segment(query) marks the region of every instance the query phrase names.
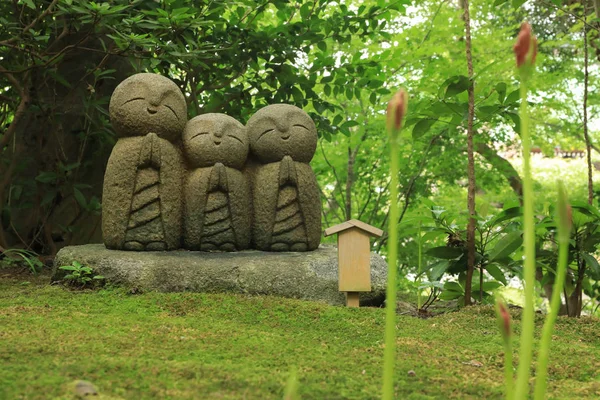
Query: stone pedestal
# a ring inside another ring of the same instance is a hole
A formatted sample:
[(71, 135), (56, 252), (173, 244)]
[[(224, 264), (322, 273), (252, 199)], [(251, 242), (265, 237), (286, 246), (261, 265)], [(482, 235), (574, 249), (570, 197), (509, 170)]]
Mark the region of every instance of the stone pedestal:
[[(326, 302), (333, 305), (345, 305), (345, 294), (338, 291), (338, 271), (337, 248), (323, 245), (313, 252), (285, 252), (279, 253), (255, 251), (245, 251), (233, 253), (187, 251), (183, 250), (164, 252), (135, 252), (107, 250), (103, 244), (64, 247), (56, 256), (53, 280), (60, 280), (66, 273), (57, 267), (77, 261), (92, 268), (95, 274), (101, 274), (110, 283), (146, 291), (177, 292), (187, 291), (200, 292), (225, 292), (258, 295), (270, 295)], [(359, 293), (361, 305), (381, 305), (384, 301), (387, 276), (387, 265), (381, 256), (372, 253), (370, 259), (372, 292)]]

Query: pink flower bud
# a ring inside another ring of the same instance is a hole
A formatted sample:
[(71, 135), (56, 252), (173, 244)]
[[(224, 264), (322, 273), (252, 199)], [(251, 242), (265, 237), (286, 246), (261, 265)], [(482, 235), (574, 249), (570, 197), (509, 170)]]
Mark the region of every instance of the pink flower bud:
[(402, 122), (407, 111), (408, 96), (406, 91), (404, 89), (400, 89), (400, 90), (396, 92), (388, 104), (387, 111), (387, 127), (390, 132), (396, 132), (400, 130), (402, 126)]
[(511, 317), (507, 307), (502, 300), (498, 299), (496, 303), (496, 309), (500, 328), (503, 338), (507, 343), (510, 338), (512, 333), (511, 326)]
[(526, 22), (522, 23), (520, 31), (517, 38), (517, 41), (513, 48), (516, 56), (517, 67), (519, 68), (526, 62), (532, 66), (535, 62), (537, 51), (537, 38), (532, 37), (532, 33), (531, 26)]

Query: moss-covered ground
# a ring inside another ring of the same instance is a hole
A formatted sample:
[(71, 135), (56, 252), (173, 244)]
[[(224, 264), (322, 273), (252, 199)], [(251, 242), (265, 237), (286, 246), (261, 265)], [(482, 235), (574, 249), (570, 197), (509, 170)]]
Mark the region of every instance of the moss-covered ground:
[[(79, 379), (89, 380), (97, 386), (102, 398), (143, 399), (282, 399), (291, 369), (297, 370), (298, 396), (303, 399), (377, 399), (380, 393), (383, 349), (384, 310), (375, 308), (350, 309), (309, 302), (271, 297), (250, 297), (239, 295), (182, 293), (176, 294), (147, 293), (130, 294), (120, 289), (104, 289), (97, 291), (72, 291), (48, 284), (48, 278), (0, 275), (0, 399), (72, 399), (71, 383)], [(501, 398), (503, 349), (493, 307), (474, 307), (428, 319), (399, 315), (396, 390), (398, 399), (482, 399)], [(559, 318), (552, 343), (549, 391), (549, 399), (600, 399), (600, 320), (592, 318), (571, 319)], [(515, 328), (519, 333), (518, 311), (514, 311)], [(537, 322), (538, 334), (543, 321), (540, 315)]]

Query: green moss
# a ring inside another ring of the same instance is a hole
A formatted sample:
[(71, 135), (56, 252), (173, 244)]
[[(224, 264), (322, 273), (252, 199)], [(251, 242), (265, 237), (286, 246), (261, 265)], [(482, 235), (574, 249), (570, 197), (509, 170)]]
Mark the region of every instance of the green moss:
[[(70, 398), (69, 386), (74, 380), (85, 379), (94, 383), (106, 398), (170, 398), (281, 399), (291, 370), (297, 369), (298, 393), (302, 399), (375, 399), (380, 397), (383, 358), (384, 310), (371, 308), (352, 309), (272, 297), (251, 297), (236, 295), (184, 293), (131, 295), (119, 289), (74, 292), (36, 280), (24, 287), (18, 280), (3, 279), (0, 286), (0, 399), (24, 398), (31, 399)], [(427, 399), (502, 398), (503, 348), (493, 307), (477, 307), (425, 320), (398, 315), (398, 352), (395, 378), (397, 397), (405, 399)], [(551, 349), (548, 392), (551, 399), (598, 398), (600, 392), (600, 320), (591, 318), (574, 319), (558, 318)], [(536, 320), (536, 343), (543, 320)], [(519, 315), (513, 315), (517, 331)]]

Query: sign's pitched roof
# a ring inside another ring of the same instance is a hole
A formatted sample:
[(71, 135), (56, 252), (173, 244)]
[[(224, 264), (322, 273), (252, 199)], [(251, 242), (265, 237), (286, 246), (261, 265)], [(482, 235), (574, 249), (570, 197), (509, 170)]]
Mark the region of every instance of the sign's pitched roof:
[(353, 228), (357, 228), (363, 231), (372, 236), (380, 237), (384, 234), (382, 230), (355, 219), (350, 220), (334, 226), (330, 227), (324, 231), (324, 235), (328, 236)]

